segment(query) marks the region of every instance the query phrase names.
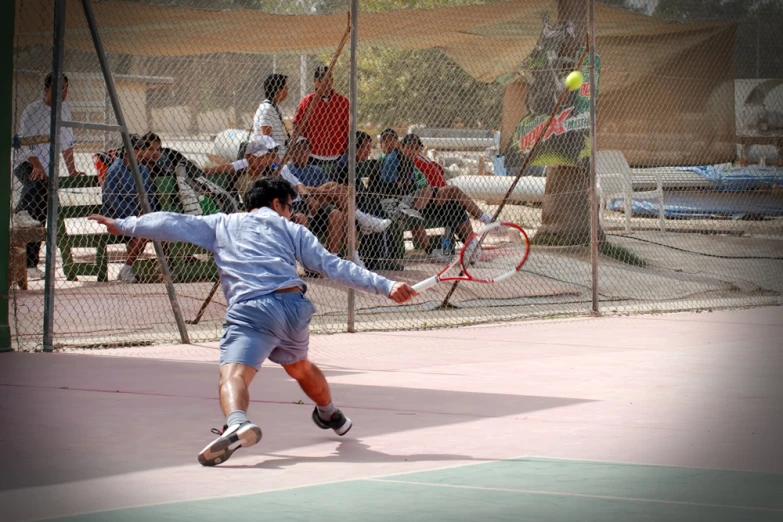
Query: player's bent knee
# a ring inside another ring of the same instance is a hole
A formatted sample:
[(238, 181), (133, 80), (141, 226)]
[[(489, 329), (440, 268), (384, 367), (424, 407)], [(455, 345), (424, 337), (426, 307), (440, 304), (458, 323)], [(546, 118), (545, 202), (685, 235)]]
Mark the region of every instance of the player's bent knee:
[(307, 375), (311, 370), (312, 363), (309, 360), (305, 359), (291, 364), (282, 365), (288, 375), (297, 380)]
[(249, 384), (257, 373), (256, 368), (239, 363), (228, 363), (220, 366), (220, 386), (222, 386), (231, 379), (239, 378), (247, 384)]

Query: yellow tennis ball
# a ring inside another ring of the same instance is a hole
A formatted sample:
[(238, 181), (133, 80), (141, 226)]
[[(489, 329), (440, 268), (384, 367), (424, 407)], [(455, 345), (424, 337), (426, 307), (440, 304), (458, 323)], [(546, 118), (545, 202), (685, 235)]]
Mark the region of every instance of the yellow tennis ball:
[(580, 88), (584, 81), (584, 78), (581, 72), (577, 71), (572, 71), (567, 77), (565, 81), (566, 86), (570, 91), (574, 91)]

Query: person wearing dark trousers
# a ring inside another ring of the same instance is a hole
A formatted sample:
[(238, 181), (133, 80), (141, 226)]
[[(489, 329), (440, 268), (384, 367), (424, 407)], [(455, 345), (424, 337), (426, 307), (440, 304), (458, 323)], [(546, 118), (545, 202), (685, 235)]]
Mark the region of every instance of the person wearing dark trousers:
[[(31, 227), (40, 226), (46, 223), (48, 206), (48, 178), (50, 171), (50, 157), (49, 142), (21, 146), (16, 151), (14, 159), (14, 174), (22, 185), (20, 199), (15, 209), (14, 227)], [(44, 80), (44, 97), (30, 104), (23, 112), (18, 135), (21, 139), (49, 135), (51, 126), (52, 78), (51, 72)], [(60, 147), (69, 175), (73, 176), (85, 174), (76, 170), (73, 150), (74, 144), (73, 132), (71, 128), (62, 127), (60, 135)], [(39, 269), (41, 241), (26, 244), (26, 262), (29, 279), (43, 279), (43, 272)], [(66, 100), (68, 92), (68, 78), (63, 74), (63, 81), (61, 107), (61, 120), (71, 120), (71, 112)]]
[[(316, 69), (314, 75), (314, 91), (303, 98), (299, 104), (293, 120), (294, 129), (300, 130), (300, 135), (308, 139), (311, 150), (310, 163), (317, 166), (330, 176), (332, 170), (339, 162), (348, 149), (350, 120), (350, 101), (346, 98), (333, 90), (333, 80), (326, 66), (320, 64)], [(304, 116), (312, 105), (312, 109), (305, 123), (303, 123)]]

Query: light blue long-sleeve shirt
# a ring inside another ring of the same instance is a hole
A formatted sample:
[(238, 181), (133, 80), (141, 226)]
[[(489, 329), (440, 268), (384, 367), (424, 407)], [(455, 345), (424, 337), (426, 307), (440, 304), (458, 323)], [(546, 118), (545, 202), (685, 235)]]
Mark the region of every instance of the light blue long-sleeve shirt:
[(309, 230), (284, 218), (268, 207), (247, 213), (219, 214), (196, 216), (165, 212), (156, 212), (146, 215), (115, 220), (116, 228), (124, 235), (163, 241), (182, 241), (192, 243), (212, 252), (220, 273), (221, 284), (229, 306), (269, 294), (279, 289), (297, 286), (307, 288), (296, 272), (296, 260), (310, 271), (318, 272), (346, 286), (367, 292), (387, 296), (391, 293), (394, 282), (329, 253)]

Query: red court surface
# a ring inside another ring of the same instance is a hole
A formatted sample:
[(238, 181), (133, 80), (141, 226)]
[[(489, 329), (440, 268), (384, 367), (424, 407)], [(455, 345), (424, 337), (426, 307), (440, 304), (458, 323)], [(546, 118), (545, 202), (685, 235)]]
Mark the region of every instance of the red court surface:
[(345, 438), (315, 428), (310, 418), (312, 404), (280, 367), (268, 363), (253, 382), (249, 415), (265, 432), (258, 446), (240, 450), (224, 465), (206, 469), (197, 464), (196, 453), (213, 438), (209, 428), (223, 425), (217, 398), (217, 344), (111, 349), (78, 353), (0, 354), (0, 379), (3, 462), (0, 477), (0, 522), (66, 517), (70, 520), (408, 520), (783, 520), (783, 308), (773, 307), (720, 312), (548, 320), (439, 330), (330, 335), (313, 337), (311, 354), (332, 384), (334, 401), (356, 424)]

